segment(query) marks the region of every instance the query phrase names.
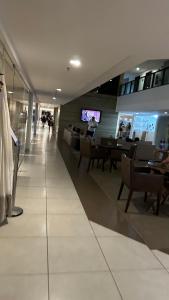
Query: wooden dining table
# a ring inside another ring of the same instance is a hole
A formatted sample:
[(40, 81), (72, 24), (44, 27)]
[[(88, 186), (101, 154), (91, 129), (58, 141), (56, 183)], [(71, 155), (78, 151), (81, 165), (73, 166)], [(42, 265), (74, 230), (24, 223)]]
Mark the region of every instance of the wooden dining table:
[(153, 171), (157, 171), (162, 174), (165, 174), (169, 173), (169, 164), (164, 163), (160, 162), (149, 161), (147, 165), (152, 171), (155, 170)]

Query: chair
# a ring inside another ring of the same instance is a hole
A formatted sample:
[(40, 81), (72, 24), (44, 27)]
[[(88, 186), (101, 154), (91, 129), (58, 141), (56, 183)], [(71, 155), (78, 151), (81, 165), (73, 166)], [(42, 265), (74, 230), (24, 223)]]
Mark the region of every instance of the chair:
[(135, 155), (135, 159), (138, 160), (145, 161), (154, 160), (155, 156), (155, 149), (156, 149), (154, 145), (149, 144), (145, 144), (139, 143), (137, 146), (136, 154)]
[(133, 192), (144, 192), (145, 194), (144, 200), (146, 201), (148, 192), (157, 194), (157, 200), (156, 215), (160, 214), (159, 213), (159, 209), (162, 191), (163, 189), (163, 183), (164, 179), (163, 175), (159, 175), (155, 174), (138, 172), (134, 167), (134, 161), (126, 156), (127, 155), (122, 155), (121, 172), (122, 180), (118, 196), (117, 200), (118, 199), (119, 201), (125, 184), (129, 188), (129, 193), (125, 209), (125, 212), (127, 212), (130, 202), (132, 198)]
[(118, 149), (112, 149), (110, 155), (110, 166), (109, 170), (110, 172), (112, 171), (112, 167), (114, 167), (114, 169), (117, 169), (117, 162), (120, 162), (121, 161), (121, 157), (124, 152), (123, 150), (119, 148), (120, 149), (116, 148)]
[(103, 172), (104, 170), (104, 163), (106, 159), (106, 151), (105, 153), (104, 149), (97, 148), (93, 145), (92, 144), (90, 139), (86, 138), (82, 138), (80, 141), (80, 156), (78, 164), (78, 168), (80, 167), (81, 161), (83, 157), (85, 157), (89, 159), (88, 167), (87, 168), (87, 173), (90, 170), (91, 162), (93, 166), (96, 159), (98, 163), (98, 165), (100, 160), (103, 160), (102, 167)]
[(136, 152), (137, 148), (137, 144), (134, 144), (133, 146), (132, 144), (128, 152), (127, 156), (132, 159), (135, 159)]
[(117, 162), (121, 162), (122, 154), (126, 154), (129, 158), (134, 158), (135, 156), (136, 151), (137, 147), (137, 145), (130, 145), (130, 146), (129, 150), (125, 148), (124, 150), (123, 148), (113, 149), (111, 150), (110, 159), (110, 172), (112, 171), (112, 167), (114, 167), (114, 169), (117, 169)]
[(109, 138), (103, 137), (100, 139), (100, 145), (105, 146), (113, 146), (117, 145), (117, 140), (113, 138)]

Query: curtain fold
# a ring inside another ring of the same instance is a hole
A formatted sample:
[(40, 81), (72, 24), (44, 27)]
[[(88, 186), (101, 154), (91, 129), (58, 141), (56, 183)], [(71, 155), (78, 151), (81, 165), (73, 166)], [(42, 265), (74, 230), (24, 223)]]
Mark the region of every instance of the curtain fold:
[(3, 75), (1, 81), (2, 79), (3, 84), (2, 88), (0, 92), (0, 225), (1, 225), (6, 222), (6, 217), (11, 215), (12, 209), (12, 198), (13, 176), (13, 157), (12, 144), (11, 131), (9, 111), (7, 99), (7, 93), (5, 81), (4, 76)]

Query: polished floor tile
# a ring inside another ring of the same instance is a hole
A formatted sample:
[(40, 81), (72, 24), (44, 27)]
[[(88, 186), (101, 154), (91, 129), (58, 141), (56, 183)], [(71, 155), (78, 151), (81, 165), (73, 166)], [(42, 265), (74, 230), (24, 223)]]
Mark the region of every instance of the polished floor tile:
[(39, 198), (24, 198), (18, 197), (15, 202), (16, 204), (16, 206), (22, 207), (24, 211), (24, 214), (46, 214), (46, 199), (45, 197)]
[(44, 300), (48, 300), (48, 284), (47, 275), (24, 275), (20, 276), (20, 275), (15, 276), (9, 275), (0, 275), (0, 299), (3, 300), (38, 300), (36, 299)]
[(68, 214), (70, 215), (48, 215), (48, 236), (76, 236), (74, 237), (79, 236), (83, 237), (88, 236), (94, 236), (93, 231), (87, 218), (85, 215), (72, 215)]
[(61, 198), (48, 198), (47, 201), (47, 210), (48, 214), (85, 214), (85, 212), (80, 201), (76, 198), (72, 198), (66, 199), (62, 196)]
[(16, 198), (23, 198), (21, 199), (28, 198), (46, 198), (46, 188), (44, 187), (17, 187), (16, 194)]
[(110, 230), (112, 229), (107, 228), (104, 226), (98, 224), (94, 222), (90, 222), (93, 229), (94, 233), (97, 237), (105, 237), (120, 236), (120, 234), (116, 231)]
[(67, 200), (73, 200), (71, 199), (75, 200), (74, 199), (80, 200), (79, 199), (77, 192), (76, 192), (74, 187), (70, 188), (67, 188), (65, 185), (65, 188), (58, 186), (58, 188), (47, 188), (47, 198), (58, 198), (62, 199), (63, 198)]
[(19, 176), (18, 179), (17, 184), (18, 188), (19, 186), (22, 187), (22, 186), (25, 187), (23, 186), (28, 187), (44, 187), (46, 186), (45, 179), (46, 178), (34, 178)]
[(48, 187), (57, 188), (55, 189), (60, 188), (65, 188), (63, 187), (68, 188), (74, 188), (72, 181), (68, 178), (69, 179), (65, 178), (67, 179), (60, 179), (60, 180), (53, 178), (49, 178), (51, 179), (46, 179), (46, 185), (47, 189)]
[(42, 274), (47, 273), (47, 244), (45, 238), (0, 238), (0, 274)]
[(112, 277), (109, 272), (98, 272), (96, 273), (90, 273), (66, 274), (50, 275), (50, 299), (53, 300), (59, 299), (64, 300), (104, 300), (102, 299), (109, 300), (120, 300), (121, 298), (119, 294), (118, 290)]
[(116, 272), (112, 274), (115, 278), (117, 285), (119, 288), (121, 293), (124, 300), (168, 300), (169, 298), (169, 274), (164, 270), (144, 270), (140, 271), (132, 271)]
[(95, 239), (91, 237), (84, 238), (80, 237), (76, 238), (72, 237), (50, 237), (48, 243), (49, 241), (49, 269), (50, 273), (65, 272), (69, 272), (92, 271), (104, 271), (108, 269), (103, 256), (99, 247)]
[(152, 251), (154, 254), (165, 268), (169, 270), (169, 255), (158, 250), (154, 250)]
[(116, 236), (114, 237), (102, 237), (98, 238), (100, 245), (109, 265), (110, 269), (113, 270), (134, 270), (139, 269), (137, 270), (148, 269), (159, 269), (163, 268), (161, 264), (159, 262), (154, 256), (147, 246), (141, 243), (123, 236), (122, 237)]
[(22, 214), (21, 216), (13, 218), (9, 218), (8, 220), (8, 224), (2, 227), (0, 231), (0, 238), (3, 237), (45, 237), (46, 235), (46, 215), (35, 214), (29, 215), (31, 214)]

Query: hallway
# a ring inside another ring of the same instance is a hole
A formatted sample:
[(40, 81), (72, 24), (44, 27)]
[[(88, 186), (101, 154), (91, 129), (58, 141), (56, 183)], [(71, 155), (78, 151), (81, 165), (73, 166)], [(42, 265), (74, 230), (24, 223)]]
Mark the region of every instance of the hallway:
[(88, 220), (78, 195), (57, 146), (55, 137), (48, 133), (48, 129), (39, 129), (37, 137), (33, 139), (31, 153), (25, 157), (19, 170), (16, 205), (24, 208), (24, 214), (20, 217), (9, 219), (9, 224), (0, 228), (0, 300), (91, 300), (146, 300), (167, 300), (169, 293), (169, 256), (156, 250), (151, 251), (146, 245), (112, 230), (107, 229)]

